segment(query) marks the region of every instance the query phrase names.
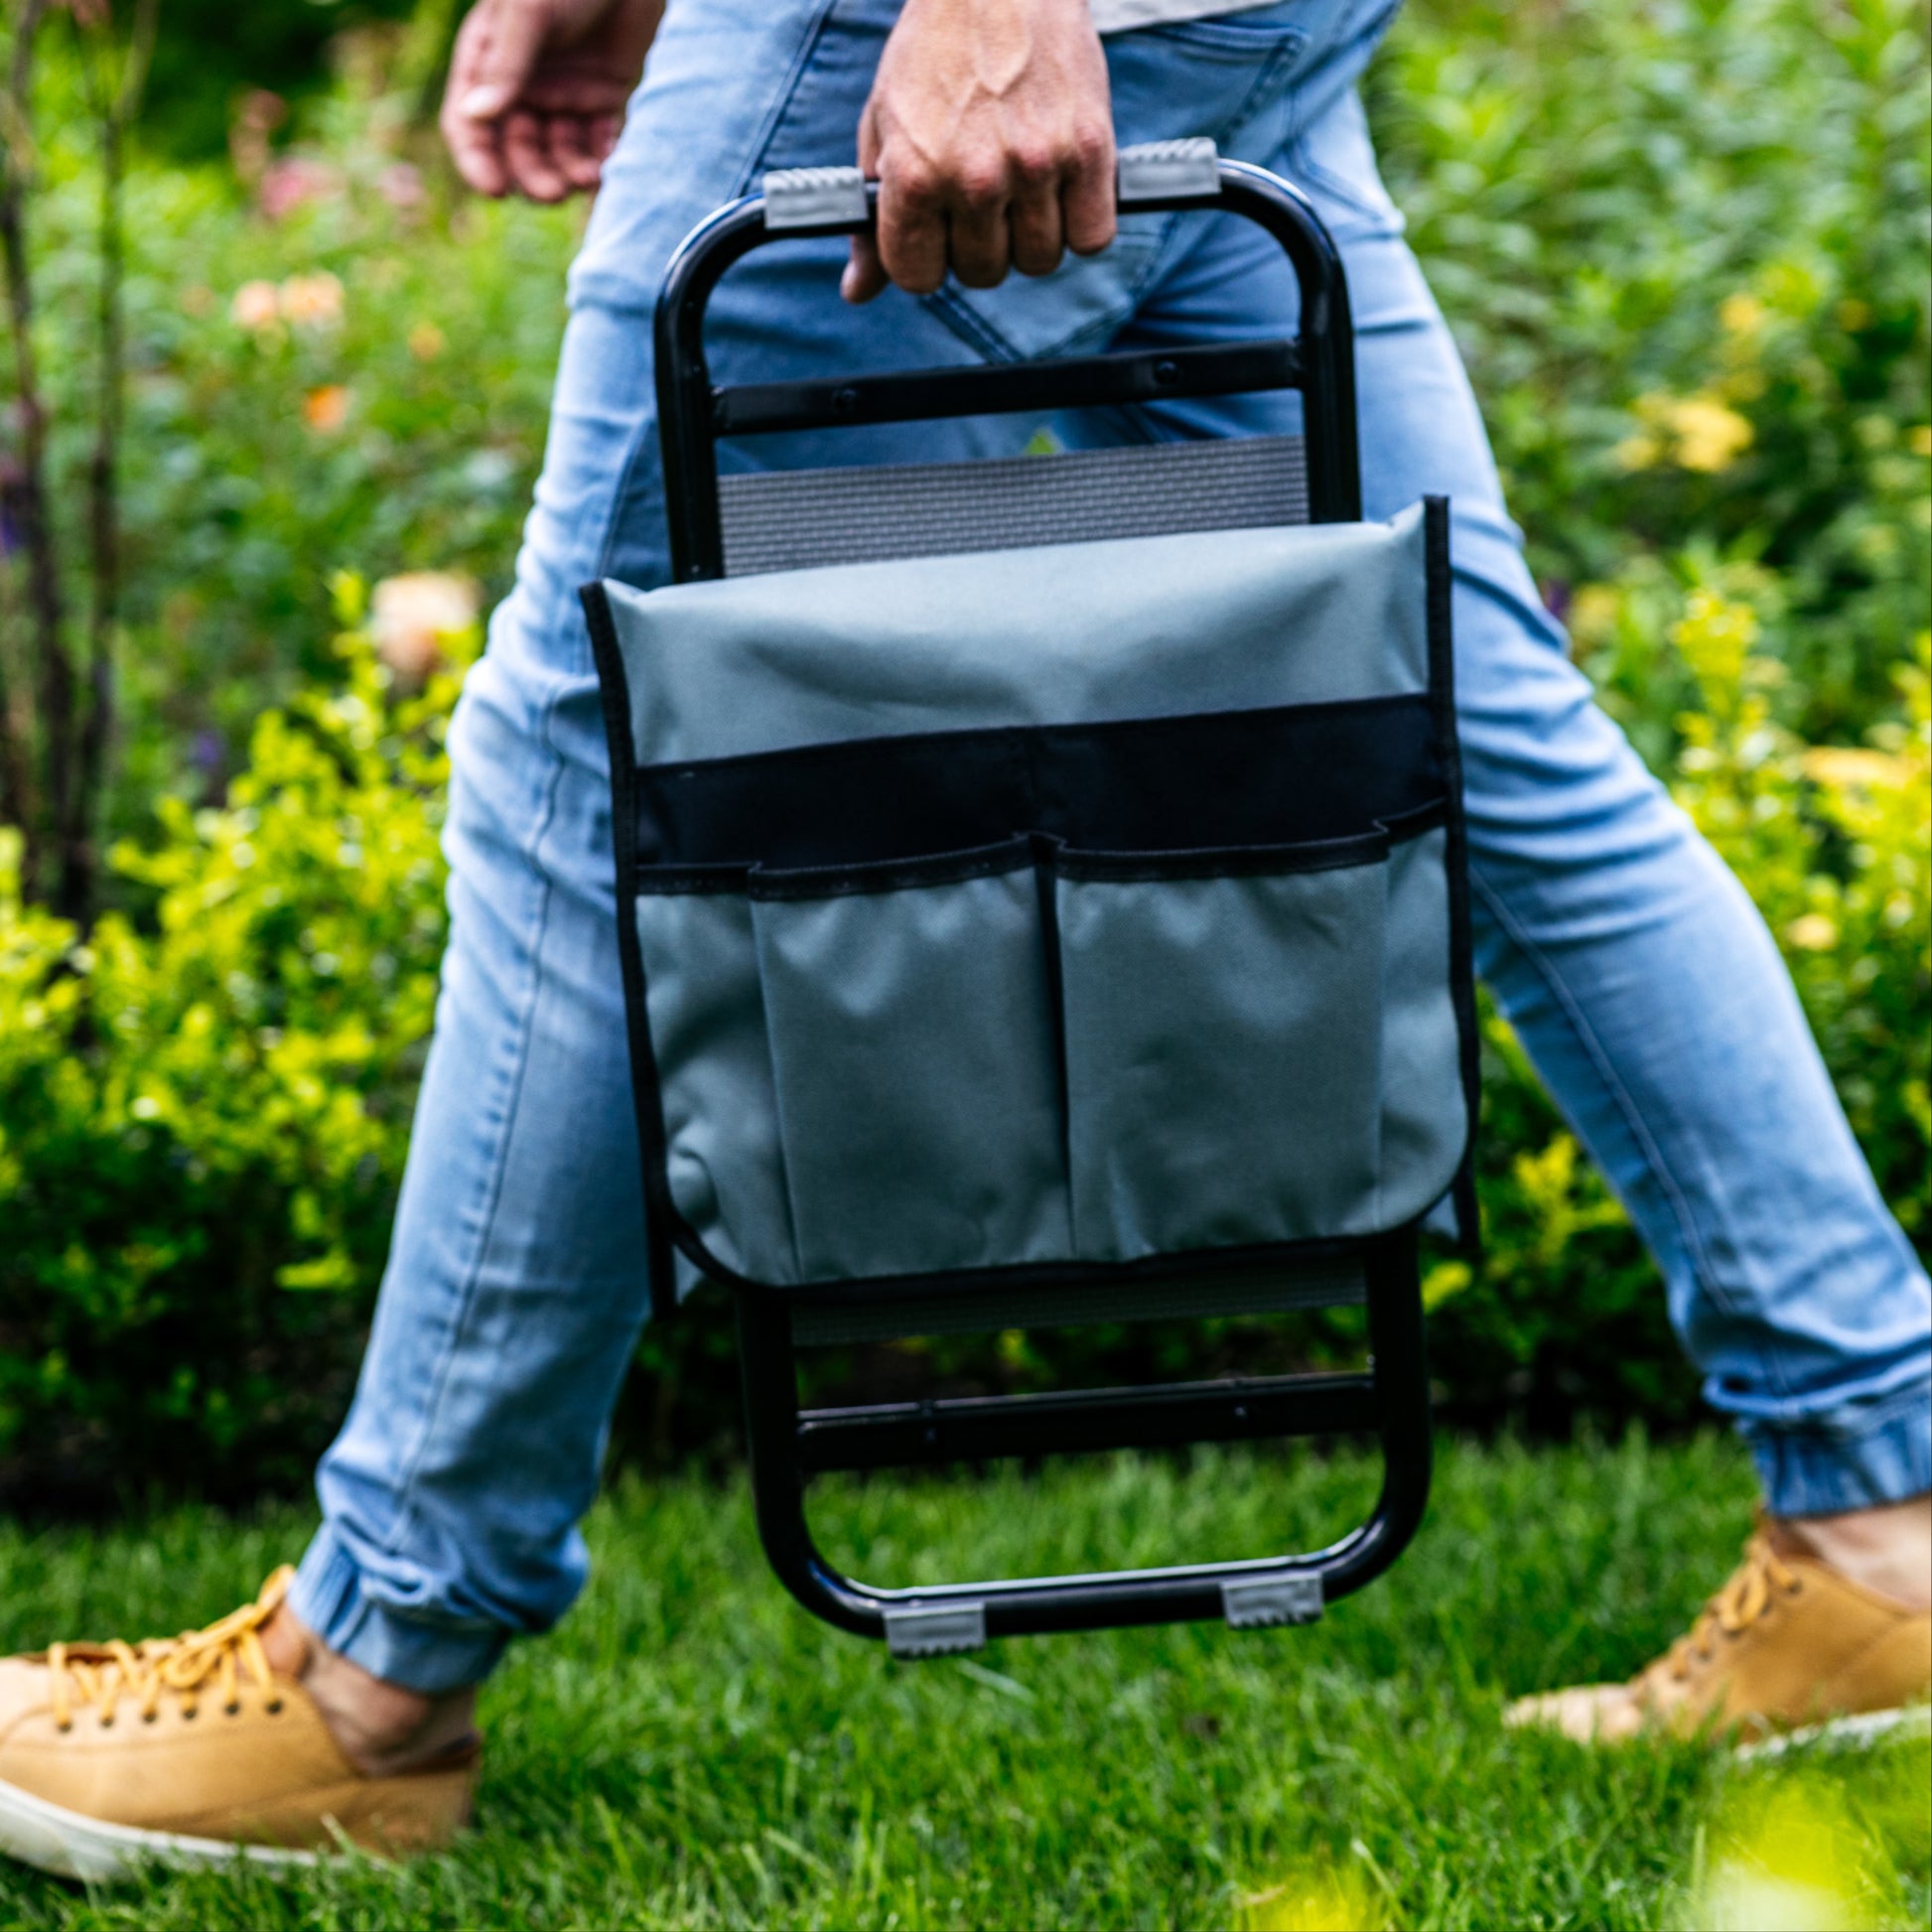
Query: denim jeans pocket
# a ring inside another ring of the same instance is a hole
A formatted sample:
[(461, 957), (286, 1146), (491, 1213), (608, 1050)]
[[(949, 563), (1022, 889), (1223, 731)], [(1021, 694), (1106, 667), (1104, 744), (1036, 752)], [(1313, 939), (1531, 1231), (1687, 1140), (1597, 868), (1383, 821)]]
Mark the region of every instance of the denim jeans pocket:
[(1353, 89), (1343, 91), (1317, 120), (1298, 133), (1289, 151), (1289, 173), (1310, 195), (1331, 229), (1339, 233), (1401, 234), (1405, 220), (1382, 182), (1364, 109)]

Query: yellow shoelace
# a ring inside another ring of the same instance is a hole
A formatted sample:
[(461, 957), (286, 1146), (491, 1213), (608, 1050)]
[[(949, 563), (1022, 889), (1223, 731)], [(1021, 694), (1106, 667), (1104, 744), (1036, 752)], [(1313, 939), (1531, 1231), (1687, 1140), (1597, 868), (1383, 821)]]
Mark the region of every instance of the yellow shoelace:
[(1678, 1684), (1688, 1680), (1694, 1663), (1708, 1666), (1715, 1658), (1718, 1635), (1736, 1635), (1756, 1622), (1776, 1592), (1796, 1593), (1801, 1580), (1777, 1555), (1763, 1533), (1751, 1537), (1739, 1568), (1703, 1608), (1692, 1628), (1644, 1673), (1646, 1678), (1667, 1677)]
[[(273, 1673), (257, 1633), (281, 1603), (294, 1574), (291, 1566), (282, 1566), (267, 1580), (257, 1599), (206, 1628), (169, 1639), (147, 1639), (133, 1645), (117, 1639), (105, 1645), (54, 1644), (47, 1653), (54, 1719), (61, 1731), (71, 1728), (75, 1700), (82, 1709), (93, 1707), (102, 1725), (112, 1725), (117, 1703), (124, 1697), (136, 1700), (143, 1721), (153, 1721), (165, 1692), (178, 1699), (183, 1718), (193, 1718), (211, 1679), (225, 1712), (239, 1711), (243, 1670), (264, 1693), (269, 1712), (281, 1709)], [(74, 1648), (107, 1653), (86, 1657), (69, 1655)]]

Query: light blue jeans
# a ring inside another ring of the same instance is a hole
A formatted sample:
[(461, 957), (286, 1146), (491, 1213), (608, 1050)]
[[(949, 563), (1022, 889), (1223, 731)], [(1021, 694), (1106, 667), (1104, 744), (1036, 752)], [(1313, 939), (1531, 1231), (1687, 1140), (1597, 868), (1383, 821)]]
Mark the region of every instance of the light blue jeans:
[[(569, 1606), (587, 1571), (578, 1521), (594, 1496), (610, 1413), (645, 1313), (638, 1162), (621, 1009), (605, 738), (577, 586), (600, 575), (651, 586), (666, 576), (650, 354), (651, 304), (670, 249), (701, 217), (775, 167), (844, 162), (897, 0), (674, 0), (577, 261), (547, 456), (516, 573), (456, 716), (448, 834), (453, 933), (390, 1262), (353, 1410), (318, 1475), (325, 1522), (301, 1567), (293, 1604), (327, 1643), (382, 1677), (430, 1692), (483, 1678), (512, 1634), (544, 1630)], [(1382, 519), (1430, 491), (1452, 498), (1458, 673), (1480, 971), (1658, 1258), (1684, 1344), (1751, 1443), (1774, 1510), (1824, 1513), (1932, 1488), (1927, 1284), (1851, 1137), (1770, 938), (1745, 896), (1593, 703), (1528, 574), (1458, 357), (1380, 184), (1353, 85), (1393, 7), (1388, 0), (1290, 0), (1229, 18), (1126, 33), (1107, 42), (1121, 142), (1201, 134), (1304, 185), (1341, 240), (1356, 313), (1366, 514)], [(988, 293), (889, 294), (856, 312), (835, 297), (840, 244), (772, 246), (731, 271), (713, 304), (714, 367), (724, 380), (1026, 357), (1117, 345), (1279, 335), (1293, 322), (1296, 290), (1275, 246), (1246, 222), (1191, 215), (1136, 217), (1107, 254)], [(1001, 420), (836, 432), (745, 447), (732, 460), (779, 465), (1010, 455), (1045, 426), (1067, 443), (1278, 432), (1299, 425), (1298, 399), (1278, 395), (1164, 407), (1095, 422)]]

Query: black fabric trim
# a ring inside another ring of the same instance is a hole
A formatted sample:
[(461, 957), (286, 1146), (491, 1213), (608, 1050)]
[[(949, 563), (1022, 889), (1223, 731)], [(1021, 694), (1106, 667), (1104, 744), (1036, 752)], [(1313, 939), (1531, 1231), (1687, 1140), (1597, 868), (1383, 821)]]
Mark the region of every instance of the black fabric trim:
[(601, 582), (584, 586), (580, 592), (592, 645), (611, 761), (618, 938), (635, 1115), (640, 1145), (644, 1200), (644, 1244), (650, 1316), (660, 1322), (675, 1316), (678, 1308), (673, 1247), (679, 1219), (670, 1195), (659, 1082), (647, 1027), (645, 986), (631, 884), (636, 874), (635, 829), (637, 824), (634, 745), (626, 676), (607, 594)]
[(1440, 799), (1378, 824), (1373, 830), (1352, 837), (1279, 845), (1229, 847), (1192, 851), (1139, 853), (1077, 851), (1054, 843), (1051, 869), (1062, 878), (1100, 882), (1162, 882), (1194, 879), (1287, 876), (1320, 871), (1352, 869), (1386, 860), (1393, 847), (1446, 823), (1449, 801)]
[(1167, 1277), (1257, 1271), (1288, 1262), (1364, 1255), (1393, 1236), (1421, 1228), (1420, 1218), (1395, 1228), (1358, 1236), (1315, 1237), (1271, 1243), (1177, 1251), (1109, 1262), (1070, 1261), (1023, 1263), (972, 1270), (841, 1278), (792, 1284), (771, 1284), (743, 1275), (715, 1257), (692, 1228), (674, 1212), (673, 1241), (686, 1258), (721, 1286), (788, 1300), (803, 1296), (859, 1302), (890, 1298), (900, 1293), (963, 1292), (1043, 1285), (1072, 1286)]
[(1384, 860), (1393, 846), (1447, 823), (1449, 800), (1439, 799), (1381, 822), (1369, 832), (1341, 839), (1154, 852), (1095, 852), (1075, 849), (1048, 834), (1034, 832), (985, 847), (918, 858), (836, 866), (777, 869), (756, 866), (639, 868), (636, 879), (637, 897), (729, 893), (764, 901), (802, 900), (939, 887), (1035, 867), (1068, 879), (1125, 882), (1288, 875), (1360, 866)]
[(1473, 1255), (1481, 1252), (1481, 1227), (1474, 1169), (1481, 1094), (1479, 1028), (1475, 1001), (1468, 858), (1454, 681), (1449, 502), (1445, 496), (1424, 498), (1427, 621), (1431, 705), (1434, 718), (1437, 756), (1448, 798), (1446, 861), (1449, 898), (1451, 995), (1456, 1013), (1468, 1139), (1451, 1187), (1459, 1243)]
[(1288, 845), (1252, 846), (1161, 853), (1100, 853), (1058, 848), (1051, 865), (1057, 875), (1075, 882), (1122, 883), (1296, 875), (1328, 870), (1354, 869), (1386, 860), (1391, 842), (1386, 830), (1355, 837)]
[(739, 885), (749, 897), (759, 900), (792, 900), (893, 892), (910, 888), (944, 885), (1006, 874), (1035, 865), (1035, 841), (1022, 835), (988, 847), (907, 861), (895, 860), (855, 866), (809, 867), (778, 870), (758, 866), (742, 869), (736, 875)]
[(1142, 854), (1307, 844), (1369, 835), (1380, 825), (1444, 800), (1446, 787), (1431, 696), (1415, 695), (1096, 724), (939, 733), (850, 741), (758, 755), (644, 767), (636, 771), (636, 891), (725, 890), (753, 866), (771, 872), (865, 868), (985, 850), (1036, 831), (1080, 852)]

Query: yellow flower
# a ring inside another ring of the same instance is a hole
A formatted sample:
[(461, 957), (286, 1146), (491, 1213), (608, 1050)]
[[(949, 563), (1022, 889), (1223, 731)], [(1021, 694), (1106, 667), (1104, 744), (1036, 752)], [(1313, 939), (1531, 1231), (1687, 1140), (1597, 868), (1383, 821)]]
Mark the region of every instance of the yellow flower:
[(331, 432), (342, 427), (347, 416), (350, 398), (347, 388), (340, 384), (326, 384), (311, 390), (305, 397), (303, 405), (304, 418), (310, 428), (319, 432)]
[(1670, 412), (1669, 425), (1676, 438), (1675, 460), (1681, 468), (1712, 475), (1727, 468), (1754, 441), (1754, 431), (1748, 420), (1723, 403), (1701, 395), (1677, 401)]
[(1614, 630), (1621, 608), (1621, 600), (1616, 590), (1605, 584), (1586, 584), (1576, 592), (1568, 616), (1569, 628), (1581, 644), (1593, 645), (1606, 639)]
[(1655, 435), (1646, 431), (1627, 438), (1615, 445), (1610, 453), (1612, 462), (1621, 470), (1633, 472), (1655, 467), (1663, 455), (1663, 447)]
[(1755, 335), (1761, 328), (1768, 313), (1765, 304), (1754, 295), (1740, 291), (1728, 297), (1720, 305), (1719, 318), (1722, 326), (1727, 333), (1737, 336)]
[(1840, 939), (1840, 929), (1836, 922), (1823, 913), (1812, 912), (1801, 915), (1784, 928), (1784, 936), (1787, 945), (1795, 950), (1825, 952), (1832, 950)]
[(1241, 1900), (1248, 1932), (1377, 1932), (1388, 1923), (1386, 1910), (1354, 1869), (1316, 1869)]
[(1816, 747), (1806, 750), (1802, 759), (1803, 773), (1815, 783), (1832, 788), (1865, 790), (1895, 786), (1906, 779), (1905, 761), (1886, 752), (1849, 747)]
[(433, 323), (422, 321), (413, 326), (407, 338), (407, 345), (412, 356), (421, 361), (434, 360), (442, 353), (446, 345), (445, 334)]
[(1792, 1928), (1794, 1932), (1838, 1932), (1874, 1921), (1862, 1881), (1863, 1832), (1838, 1789), (1822, 1778), (1805, 1777), (1767, 1792), (1751, 1792), (1730, 1802), (1711, 1833), (1713, 1859), (1683, 1923), (1713, 1932), (1757, 1932), (1770, 1927)]
[(236, 290), (230, 305), (231, 319), (239, 326), (257, 332), (272, 328), (279, 319), (279, 295), (274, 283), (254, 279), (245, 283)]
[(1912, 453), (1920, 457), (1932, 457), (1932, 425), (1917, 425), (1910, 429), (1907, 438), (1908, 446)]
[(1638, 398), (1632, 409), (1645, 428), (1615, 447), (1611, 456), (1625, 470), (1646, 469), (1669, 460), (1684, 469), (1713, 475), (1726, 468), (1755, 440), (1751, 422), (1708, 390), (1685, 398), (1653, 391)]
[(284, 319), (299, 328), (320, 329), (333, 327), (342, 321), (344, 312), (344, 291), (342, 282), (332, 273), (323, 271), (311, 274), (291, 276), (284, 281), (279, 292), (280, 311)]

